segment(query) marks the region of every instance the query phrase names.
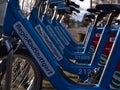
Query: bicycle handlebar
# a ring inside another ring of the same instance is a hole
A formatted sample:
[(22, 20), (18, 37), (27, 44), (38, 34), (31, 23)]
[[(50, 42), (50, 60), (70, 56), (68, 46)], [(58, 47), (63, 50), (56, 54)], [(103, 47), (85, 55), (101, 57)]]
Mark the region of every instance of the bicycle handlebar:
[(73, 7), (70, 7), (71, 11), (76, 11), (74, 12), (80, 13), (80, 11)]
[(81, 7), (73, 2), (70, 2), (69, 5), (71, 5), (77, 8)]
[(65, 0), (67, 6), (70, 6), (71, 5), (77, 8), (81, 7), (80, 6), (69, 0)]
[(69, 7), (71, 6), (65, 8), (65, 6), (63, 9), (59, 8), (61, 9), (57, 8), (58, 14), (60, 12), (62, 14), (72, 14), (73, 10), (74, 11), (78, 13), (80, 13), (80, 11), (73, 7)]
[(81, 0), (79, 1), (83, 1), (85, 0)]

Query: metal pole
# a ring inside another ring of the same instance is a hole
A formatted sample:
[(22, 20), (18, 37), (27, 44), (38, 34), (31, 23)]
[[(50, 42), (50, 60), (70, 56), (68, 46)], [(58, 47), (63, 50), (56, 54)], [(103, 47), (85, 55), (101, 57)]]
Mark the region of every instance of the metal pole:
[(92, 0), (90, 0), (90, 8), (92, 8)]

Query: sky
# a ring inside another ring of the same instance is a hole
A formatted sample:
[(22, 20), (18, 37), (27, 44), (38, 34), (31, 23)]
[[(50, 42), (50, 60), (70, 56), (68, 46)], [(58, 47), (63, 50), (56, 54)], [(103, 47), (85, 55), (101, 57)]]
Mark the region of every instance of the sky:
[(74, 14), (70, 17), (73, 18), (76, 20), (77, 20), (81, 21), (83, 16), (84, 16), (85, 13), (87, 13), (86, 9), (90, 8), (90, 0), (85, 0), (82, 2), (79, 0), (70, 0), (73, 1), (77, 4), (80, 5), (80, 9), (79, 7), (80, 13), (75, 15)]

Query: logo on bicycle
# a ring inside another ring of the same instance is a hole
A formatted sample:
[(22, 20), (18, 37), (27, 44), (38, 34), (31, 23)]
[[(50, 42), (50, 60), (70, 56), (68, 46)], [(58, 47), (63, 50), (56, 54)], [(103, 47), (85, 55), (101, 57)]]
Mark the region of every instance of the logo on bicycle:
[(52, 53), (57, 60), (59, 61), (63, 59), (63, 57), (59, 52), (49, 37), (40, 25), (37, 25), (35, 28), (45, 43)]
[(66, 45), (69, 45), (70, 44), (66, 39), (65, 37), (58, 26), (55, 27), (55, 28), (59, 33), (63, 39)]
[(62, 49), (66, 48), (64, 46), (59, 39), (55, 33), (56, 32), (53, 32), (52, 28), (48, 25), (46, 26), (49, 31), (50, 31), (51, 35), (53, 35), (55, 39)]
[(16, 32), (22, 40), (31, 53), (35, 59), (39, 64), (42, 69), (48, 77), (50, 77), (54, 75), (55, 73), (54, 69), (52, 67), (45, 56), (43, 54), (40, 50), (39, 48), (34, 41), (25, 28), (22, 24), (22, 23), (18, 21), (18, 22), (15, 23), (14, 26), (13, 26)]

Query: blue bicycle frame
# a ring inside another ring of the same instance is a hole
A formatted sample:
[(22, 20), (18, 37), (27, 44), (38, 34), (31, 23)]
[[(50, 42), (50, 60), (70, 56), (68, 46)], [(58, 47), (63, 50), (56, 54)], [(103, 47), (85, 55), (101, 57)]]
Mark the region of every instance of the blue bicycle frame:
[[(83, 48), (83, 52), (88, 53), (92, 53), (90, 54), (94, 53), (95, 49), (96, 48), (90, 48), (91, 46), (91, 44), (93, 40), (94, 37), (95, 39), (95, 32), (97, 35), (96, 31), (99, 31), (101, 33), (103, 28), (102, 27), (100, 28), (95, 25), (93, 25), (89, 27), (84, 40), (82, 44), (84, 47)], [(72, 45), (72, 41), (73, 41), (71, 37), (71, 40), (69, 36), (68, 38), (68, 35), (64, 32), (67, 31), (64, 27), (63, 29), (62, 26), (59, 22), (60, 21), (58, 21), (54, 18), (52, 22), (52, 23), (57, 31), (58, 29), (60, 33), (61, 32), (62, 35), (63, 33), (62, 37), (63, 35)], [(98, 38), (101, 36), (99, 35), (97, 36), (100, 36), (96, 38)], [(96, 23), (97, 23), (97, 22), (96, 21)], [(69, 32), (68, 31), (68, 33), (69, 33)], [(74, 45), (73, 44), (73, 46), (74, 46)]]
[[(84, 53), (84, 51), (81, 55), (81, 53), (76, 54), (69, 51), (67, 50), (69, 49), (64, 49), (63, 52), (64, 50), (64, 54), (67, 58), (68, 57), (72, 59), (75, 59), (78, 60), (76, 61), (80, 63), (84, 62), (88, 63), (91, 59), (91, 55), (90, 57), (89, 53)], [(108, 37), (107, 35), (110, 33), (107, 33), (107, 29), (108, 30), (106, 26), (105, 26), (101, 36), (101, 39), (99, 40), (100, 44), (99, 42), (96, 48), (98, 49), (96, 49), (94, 54), (93, 55), (93, 59), (95, 54), (96, 55), (95, 58), (99, 60), (99, 56), (103, 53), (101, 51), (103, 50), (105, 43)], [(55, 36), (59, 36), (60, 38), (59, 32), (58, 34), (57, 30), (54, 29), (53, 25), (49, 22), (47, 17), (45, 17), (46, 19), (45, 18), (46, 22), (43, 23), (47, 26), (45, 27), (50, 27), (48, 28), (49, 32), (51, 30), (53, 30), (53, 32), (57, 35)], [(51, 25), (51, 29), (50, 28)], [(97, 52), (97, 56), (96, 54)], [(94, 37), (94, 34), (93, 35)], [(100, 47), (102, 48), (99, 48)]]
[[(78, 90), (83, 89), (96, 90), (109, 90), (108, 86), (111, 79), (116, 66), (118, 61), (120, 58), (118, 54), (119, 54), (120, 45), (119, 44), (120, 35), (120, 30), (118, 31), (119, 33), (117, 33), (117, 37), (115, 40), (113, 48), (112, 46), (112, 51), (110, 56), (109, 57), (109, 61), (108, 59), (106, 66), (105, 64), (104, 72), (103, 70), (102, 75), (98, 84), (92, 85), (90, 86), (78, 85), (74, 83), (70, 82), (68, 78), (64, 76), (59, 65), (51, 55), (51, 54), (44, 43), (43, 42), (39, 36), (39, 35), (34, 29), (30, 23), (26, 18), (23, 18), (19, 11), (18, 5), (18, 1), (14, 0), (10, 0), (8, 4), (7, 10), (4, 22), (3, 29), (3, 34), (8, 37), (12, 34), (13, 30), (16, 32), (26, 47), (34, 58), (35, 60), (33, 61), (37, 63), (36, 66), (43, 70), (44, 73), (53, 86), (58, 90)], [(10, 20), (10, 22), (7, 21)], [(113, 59), (114, 57), (114, 61)]]
[[(47, 30), (46, 26), (42, 23), (41, 22), (41, 21), (38, 16), (38, 11), (35, 9), (34, 9), (31, 14), (30, 19), (31, 24), (32, 24), (35, 29), (39, 34), (43, 41), (44, 41), (45, 45), (47, 45), (48, 48), (51, 52), (53, 57), (55, 57), (58, 62), (63, 68), (63, 69), (68, 71), (72, 73), (78, 74), (81, 78), (85, 80), (87, 78), (88, 74), (89, 71), (98, 66), (98, 62), (99, 62), (100, 59), (98, 59), (99, 58), (93, 60), (93, 61), (92, 63), (91, 61), (91, 65), (82, 66), (71, 63), (64, 55), (64, 52), (60, 49), (59, 44), (58, 45), (55, 41), (56, 37), (55, 39), (52, 35), (54, 34), (50, 34), (50, 32), (51, 31)], [(98, 61), (96, 61), (94, 60), (98, 60)], [(96, 62), (94, 64), (94, 61)], [(79, 54), (78, 56), (80, 57)], [(81, 72), (82, 70), (82, 74)], [(100, 55), (99, 57), (100, 58)]]
[[(86, 79), (87, 75), (88, 75), (88, 72), (82, 73), (80, 73), (81, 70), (88, 71), (93, 70), (91, 69), (95, 68), (94, 66), (84, 65), (81, 66), (73, 63), (69, 61), (67, 57), (64, 56), (64, 53), (59, 46), (59, 44), (55, 42), (53, 42), (55, 38), (51, 36), (54, 34), (50, 34), (46, 27), (40, 20), (38, 16), (38, 12), (35, 8), (31, 13), (30, 17), (30, 21), (33, 26), (35, 29), (39, 34), (45, 44), (51, 52), (52, 56), (55, 57), (56, 61), (58, 61), (58, 62), (63, 68), (63, 69), (72, 73), (74, 73), (80, 75), (80, 76), (82, 79)], [(85, 76), (86, 74), (86, 77)]]

